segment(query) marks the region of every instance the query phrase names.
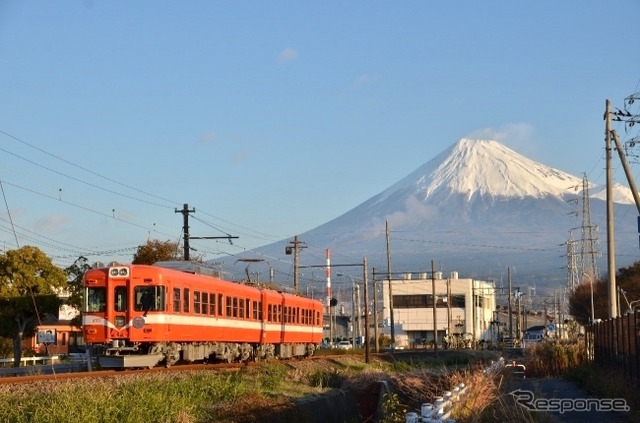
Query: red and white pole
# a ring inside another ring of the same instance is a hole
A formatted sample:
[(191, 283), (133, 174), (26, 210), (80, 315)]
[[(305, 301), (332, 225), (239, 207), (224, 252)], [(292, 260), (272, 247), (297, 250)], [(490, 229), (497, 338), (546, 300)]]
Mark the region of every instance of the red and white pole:
[(326, 301), (327, 313), (330, 313), (331, 288), (331, 273), (330, 254), (330, 250), (326, 248), (326, 269), (325, 267), (326, 273)]

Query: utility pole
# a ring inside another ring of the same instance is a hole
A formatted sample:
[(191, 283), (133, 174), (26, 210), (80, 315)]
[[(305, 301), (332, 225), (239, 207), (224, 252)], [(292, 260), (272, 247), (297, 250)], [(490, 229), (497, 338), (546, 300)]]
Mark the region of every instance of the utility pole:
[(365, 363), (369, 363), (369, 353), (370, 349), (369, 342), (369, 329), (368, 296), (368, 272), (367, 261), (366, 256), (363, 260), (363, 278), (364, 300), (365, 303), (364, 308), (364, 321), (365, 325), (364, 329), (365, 345)]
[(231, 239), (236, 239), (239, 237), (228, 235), (224, 236), (206, 237), (191, 237), (189, 234), (189, 228), (188, 219), (190, 213), (195, 213), (195, 208), (189, 210), (187, 202), (185, 203), (182, 210), (175, 209), (175, 213), (179, 213), (183, 214), (184, 251), (184, 261), (189, 261), (190, 257), (190, 250), (189, 239), (228, 239), (231, 244)]
[(189, 234), (189, 226), (188, 221), (189, 217), (189, 213), (195, 213), (195, 208), (189, 210), (187, 202), (185, 203), (182, 210), (175, 209), (175, 213), (183, 213), (183, 229), (184, 251), (184, 261), (189, 261), (190, 257), (189, 256), (190, 251), (189, 240), (190, 239)]
[(437, 313), (436, 308), (437, 302), (435, 282), (435, 265), (434, 260), (431, 260), (431, 276), (432, 286), (433, 308), (433, 319), (434, 341), (434, 350), (436, 358), (438, 357), (438, 350), (437, 327)]
[(298, 280), (299, 266), (298, 261), (299, 249), (306, 248), (306, 244), (303, 242), (298, 240), (298, 236), (295, 236), (293, 241), (290, 242), (288, 246), (285, 247), (285, 254), (290, 256), (293, 252), (294, 278), (294, 290), (297, 295), (299, 292), (299, 284)]
[(391, 276), (391, 263), (390, 250), (389, 243), (390, 245), (389, 236), (389, 228), (388, 221), (385, 221), (386, 231), (386, 237), (387, 259), (387, 270), (389, 289), (389, 296), (390, 318), (390, 325), (391, 343), (392, 351), (395, 350), (395, 326), (394, 317), (393, 296)]
[(509, 266), (508, 271), (508, 302), (509, 324), (509, 336), (512, 341), (513, 339), (513, 327), (512, 304), (512, 287), (511, 270)]
[(378, 353), (379, 351), (378, 326), (378, 311), (377, 309), (378, 305), (378, 301), (376, 285), (376, 268), (372, 268), (373, 290), (373, 306), (374, 326), (375, 352)]
[(612, 157), (611, 134), (611, 102), (607, 98), (605, 106), (605, 141), (606, 163), (606, 204), (607, 236), (608, 272), (608, 278), (609, 282), (608, 286), (609, 318), (614, 318), (618, 316), (616, 297), (616, 279), (615, 256), (614, 226), (613, 217), (613, 180)]

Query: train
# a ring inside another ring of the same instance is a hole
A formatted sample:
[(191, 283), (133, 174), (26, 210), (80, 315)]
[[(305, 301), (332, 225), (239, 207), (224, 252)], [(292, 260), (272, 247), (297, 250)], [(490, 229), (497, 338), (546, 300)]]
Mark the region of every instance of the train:
[(161, 365), (170, 366), (180, 362), (239, 362), (312, 356), (321, 343), (323, 336), (323, 306), (321, 302), (294, 294), (259, 286), (229, 281), (218, 277), (151, 265), (115, 265), (87, 270), (83, 277), (84, 302), (82, 313), (83, 334), (85, 342), (97, 356), (101, 368), (149, 368)]

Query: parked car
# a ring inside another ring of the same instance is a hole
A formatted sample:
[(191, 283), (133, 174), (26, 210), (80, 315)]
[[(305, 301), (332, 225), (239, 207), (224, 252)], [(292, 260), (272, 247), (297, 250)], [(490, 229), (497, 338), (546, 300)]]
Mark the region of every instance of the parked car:
[(349, 350), (353, 348), (352, 343), (349, 341), (341, 341), (336, 344), (336, 348), (340, 349)]

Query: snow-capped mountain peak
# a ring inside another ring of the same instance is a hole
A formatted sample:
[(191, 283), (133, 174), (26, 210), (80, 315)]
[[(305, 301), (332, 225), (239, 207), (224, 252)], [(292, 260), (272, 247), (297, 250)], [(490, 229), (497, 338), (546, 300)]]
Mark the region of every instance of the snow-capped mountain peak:
[(415, 193), (424, 200), (437, 194), (463, 194), (470, 198), (478, 194), (499, 197), (523, 198), (528, 197), (561, 196), (567, 193), (570, 188), (581, 185), (582, 181), (577, 177), (526, 158), (496, 141), (485, 140), (462, 139), (451, 147), (418, 169), (398, 184), (408, 184), (410, 178), (414, 178)]

